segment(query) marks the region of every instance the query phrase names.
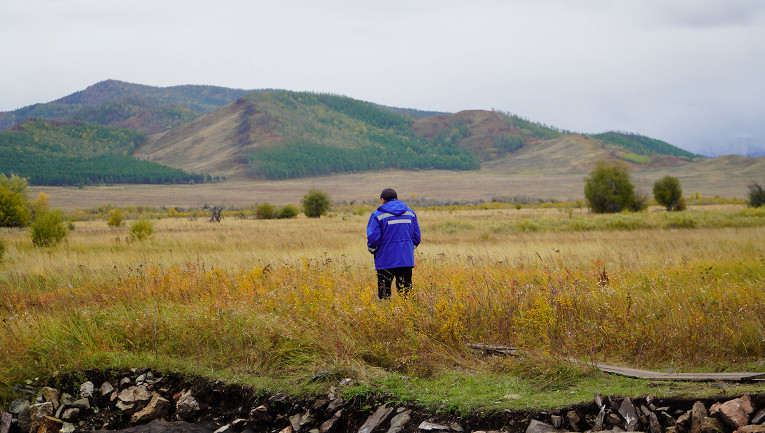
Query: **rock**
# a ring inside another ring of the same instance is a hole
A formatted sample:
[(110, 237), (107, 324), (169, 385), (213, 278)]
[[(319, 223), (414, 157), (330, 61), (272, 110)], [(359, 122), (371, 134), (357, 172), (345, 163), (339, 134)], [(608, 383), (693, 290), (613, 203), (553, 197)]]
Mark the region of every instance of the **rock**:
[(289, 418), (290, 423), (290, 427), (291, 425), (293, 431), (296, 432), (300, 431), (300, 422), (302, 418), (302, 414), (295, 414)]
[(31, 407), (27, 401), (17, 416), (17, 422), (19, 429), (23, 432), (29, 432), (31, 427), (31, 418), (30, 414), (31, 410)]
[(46, 402), (44, 403), (34, 404), (29, 407), (30, 413), (30, 432), (37, 432), (37, 430), (41, 424), (42, 420), (47, 416), (53, 416), (53, 404), (50, 402)]
[(168, 413), (170, 406), (170, 401), (153, 392), (150, 402), (141, 410), (133, 414), (131, 418), (131, 423), (138, 424), (142, 424), (164, 416)]
[(649, 429), (650, 433), (663, 433), (663, 430), (658, 420), (658, 419), (657, 415), (653, 412), (648, 413), (649, 423)]
[(52, 403), (54, 411), (57, 410), (60, 405), (60, 391), (57, 389), (49, 387), (43, 387), (41, 390), (41, 394), (46, 401)]
[(181, 419), (189, 420), (193, 418), (196, 412), (200, 410), (200, 406), (197, 400), (193, 396), (190, 390), (181, 395), (176, 404), (176, 412)]
[(379, 425), (386, 420), (393, 410), (393, 408), (389, 408), (384, 404), (379, 406), (375, 412), (371, 415), (361, 427), (358, 431), (358, 433), (370, 433)]
[(334, 414), (331, 418), (322, 423), (319, 429), (319, 433), (327, 433), (332, 430), (342, 416), (343, 410), (341, 409)]
[(63, 421), (49, 416), (45, 416), (41, 421), (36, 433), (59, 433), (63, 425)]
[(16, 399), (9, 405), (8, 412), (12, 414), (17, 416), (26, 408), (28, 409), (29, 405), (30, 405), (28, 401), (24, 399)]
[(464, 430), (462, 427), (462, 426), (455, 422), (451, 422), (448, 427), (452, 431), (460, 433), (465, 431)]
[(764, 420), (765, 422), (765, 408), (762, 408), (753, 416), (751, 420), (751, 424), (761, 424)]
[(417, 428), (421, 431), (448, 431), (450, 427), (442, 425), (428, 422), (427, 421), (423, 421)]
[(268, 409), (265, 405), (261, 405), (252, 409), (250, 412), (249, 416), (260, 421), (267, 422), (272, 422), (272, 417), (268, 414)]
[(136, 379), (136, 385), (142, 385), (146, 383), (146, 378), (147, 380), (146, 374), (140, 374)]
[(227, 424), (217, 429), (214, 433), (232, 433), (235, 431), (233, 425), (231, 424)]
[(131, 383), (131, 379), (129, 377), (125, 377), (120, 380), (119, 385), (120, 389), (123, 389), (129, 387)]
[(722, 421), (734, 430), (749, 424), (749, 417), (754, 410), (750, 397), (747, 395), (736, 399), (727, 401), (720, 405), (718, 410), (715, 411)]
[(619, 407), (618, 411), (622, 418), (626, 421), (626, 426), (625, 424), (626, 431), (631, 432), (636, 430), (638, 426), (638, 417), (634, 406), (629, 398), (624, 398), (620, 406)]
[(552, 425), (536, 420), (532, 420), (526, 430), (526, 433), (561, 433), (564, 431), (557, 429)]
[(86, 398), (88, 399), (93, 398), (95, 388), (93, 383), (89, 381), (87, 381), (80, 386), (80, 397), (82, 398)]
[(553, 426), (557, 429), (561, 428), (561, 427), (563, 423), (563, 417), (556, 415), (552, 415), (551, 418), (551, 422)]
[(283, 392), (280, 392), (274, 395), (269, 398), (269, 401), (274, 402), (282, 402), (287, 399), (287, 394)]
[(72, 407), (77, 408), (83, 411), (86, 411), (90, 409), (90, 403), (88, 399), (86, 398), (81, 398), (81, 399), (74, 401), (67, 405)]
[(75, 427), (72, 423), (64, 422), (61, 429), (60, 428), (59, 433), (74, 433), (75, 431)]
[(390, 427), (386, 433), (400, 433), (404, 428), (411, 418), (411, 413), (410, 409), (400, 413), (395, 416), (391, 419)]
[(0, 433), (7, 433), (10, 429), (13, 418), (12, 414), (8, 412), (2, 412), (0, 415)]
[(573, 410), (571, 410), (566, 413), (566, 418), (569, 424), (570, 430), (574, 432), (578, 432), (580, 430), (579, 429), (578, 425), (581, 420), (581, 419), (578, 414)]
[(140, 410), (151, 400), (152, 395), (145, 386), (132, 386), (121, 391), (118, 396), (117, 408), (128, 414), (131, 414)]
[(702, 402), (696, 401), (692, 407), (691, 411), (690, 420), (690, 433), (711, 433), (714, 429), (710, 429), (705, 420), (706, 420), (709, 415), (706, 408)]
[(342, 398), (338, 397), (333, 399), (332, 399), (326, 409), (326, 413), (334, 413), (343, 406), (344, 402)]
[(280, 433), (293, 433), (293, 430), (291, 425), (289, 425), (282, 430), (278, 432)]
[(745, 425), (747, 426), (743, 426), (736, 431), (736, 433), (765, 433), (765, 425)]
[(71, 408), (64, 410), (60, 416), (60, 418), (64, 421), (72, 421), (76, 420), (79, 416), (80, 412), (80, 408)]
[(306, 426), (315, 423), (315, 417), (311, 411), (309, 409), (300, 419), (300, 426), (301, 430)]
[(107, 381), (103, 383), (99, 389), (101, 395), (105, 397), (112, 393), (114, 391), (114, 387)]

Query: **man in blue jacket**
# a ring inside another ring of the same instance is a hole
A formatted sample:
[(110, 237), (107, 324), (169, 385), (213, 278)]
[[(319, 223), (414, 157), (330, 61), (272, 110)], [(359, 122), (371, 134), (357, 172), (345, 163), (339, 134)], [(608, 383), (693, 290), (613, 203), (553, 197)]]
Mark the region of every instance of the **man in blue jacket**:
[(416, 214), (403, 202), (398, 200), (396, 191), (390, 188), (383, 190), (380, 196), (381, 205), (371, 214), (367, 228), (367, 242), (368, 250), (373, 254), (378, 278), (378, 296), (381, 300), (390, 298), (392, 281), (395, 277), (398, 293), (405, 297), (410, 293), (412, 286), (412, 270), (414, 266), (414, 249), (420, 244), (421, 236)]

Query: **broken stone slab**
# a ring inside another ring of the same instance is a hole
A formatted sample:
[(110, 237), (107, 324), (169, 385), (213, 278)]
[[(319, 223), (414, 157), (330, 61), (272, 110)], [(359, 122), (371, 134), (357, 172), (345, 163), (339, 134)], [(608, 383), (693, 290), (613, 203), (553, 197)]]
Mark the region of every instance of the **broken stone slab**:
[(47, 416), (53, 416), (53, 404), (50, 402), (46, 402), (44, 403), (35, 404), (29, 406), (30, 414), (30, 425), (29, 427), (31, 432), (37, 432), (37, 431), (41, 424), (43, 419)]
[(329, 414), (330, 413), (334, 413), (343, 406), (344, 402), (342, 398), (338, 397), (336, 397), (330, 401), (326, 409), (325, 408), (325, 413)]
[(189, 420), (193, 418), (196, 413), (200, 410), (200, 405), (196, 399), (195, 399), (190, 390), (186, 391), (188, 392), (183, 393), (176, 403), (176, 412), (178, 416), (182, 419)]
[(562, 433), (565, 431), (560, 429), (556, 429), (553, 425), (549, 424), (536, 420), (532, 419), (527, 428), (525, 433)]
[(751, 420), (751, 424), (760, 424), (765, 421), (765, 408), (762, 408), (753, 416)]
[(625, 427), (627, 432), (632, 432), (636, 430), (638, 426), (638, 418), (636, 410), (634, 406), (629, 398), (624, 398), (618, 410), (619, 415), (626, 421)]
[(746, 425), (748, 426), (743, 426), (736, 431), (736, 433), (765, 433), (765, 425)]
[(145, 386), (132, 386), (120, 392), (117, 397), (118, 401), (116, 405), (117, 408), (128, 414), (131, 414), (138, 411), (151, 401), (152, 395)]
[(580, 416), (573, 410), (571, 410), (567, 412), (566, 416), (567, 422), (568, 420), (570, 430), (574, 432), (578, 432), (579, 431), (579, 427), (578, 425), (581, 420)]
[(100, 386), (99, 390), (102, 396), (106, 397), (114, 391), (114, 386), (113, 388), (112, 384), (107, 381), (106, 381)]
[(411, 418), (411, 410), (406, 410), (396, 415), (391, 419), (390, 426), (387, 433), (398, 433), (402, 431)]
[(320, 433), (326, 433), (332, 430), (335, 426), (342, 416), (344, 410), (340, 409), (332, 417), (320, 425), (319, 430)]
[(11, 413), (7, 412), (2, 412), (0, 415), (0, 433), (7, 433), (10, 429), (12, 423), (13, 417)]
[(654, 412), (650, 412), (648, 415), (649, 421), (649, 432), (652, 433), (663, 433), (663, 430), (661, 424), (660, 424), (657, 416)]
[(358, 431), (358, 433), (370, 433), (379, 425), (386, 420), (393, 410), (393, 407), (389, 408), (384, 404), (379, 406), (375, 412), (371, 415), (361, 427)]
[(41, 421), (36, 433), (59, 433), (63, 425), (63, 421), (59, 419), (54, 418), (50, 416), (45, 416)]
[(74, 424), (67, 422), (63, 422), (63, 424), (60, 430), (59, 429), (59, 433), (73, 433), (75, 432), (75, 428)]
[(14, 415), (18, 416), (24, 409), (29, 407), (30, 403), (25, 399), (16, 399), (9, 405), (8, 412)]
[(142, 409), (138, 412), (134, 413), (131, 418), (131, 423), (136, 424), (142, 424), (164, 416), (168, 413), (170, 406), (170, 401), (153, 392), (150, 402)]
[(271, 422), (273, 418), (271, 416), (268, 412), (268, 408), (265, 405), (261, 405), (255, 408), (250, 411), (249, 416), (254, 419), (265, 422)]
[(57, 389), (49, 387), (43, 387), (41, 390), (41, 395), (45, 401), (52, 403), (54, 411), (56, 411), (60, 405), (60, 391)]
[(80, 413), (80, 409), (78, 408), (70, 408), (64, 410), (60, 417), (63, 421), (73, 421), (77, 419), (79, 417)]
[(89, 381), (88, 381), (80, 385), (80, 397), (82, 398), (86, 398), (88, 399), (93, 398), (94, 394), (95, 387), (93, 383)]
[(428, 422), (427, 421), (423, 421), (417, 428), (421, 431), (449, 431), (449, 427), (447, 426), (442, 425)]
[(754, 409), (750, 396), (746, 395), (739, 398), (727, 401), (716, 407), (714, 412), (710, 411), (710, 412), (719, 416), (723, 422), (734, 430), (749, 424), (749, 417), (754, 410)]

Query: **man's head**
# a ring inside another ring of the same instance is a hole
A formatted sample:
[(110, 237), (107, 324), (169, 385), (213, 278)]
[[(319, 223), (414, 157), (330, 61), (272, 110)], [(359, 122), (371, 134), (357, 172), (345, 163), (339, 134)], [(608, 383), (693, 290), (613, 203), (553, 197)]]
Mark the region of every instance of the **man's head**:
[(391, 200), (397, 199), (397, 194), (395, 190), (391, 188), (385, 188), (387, 189), (382, 190), (380, 197), (380, 198), (386, 202), (387, 202)]

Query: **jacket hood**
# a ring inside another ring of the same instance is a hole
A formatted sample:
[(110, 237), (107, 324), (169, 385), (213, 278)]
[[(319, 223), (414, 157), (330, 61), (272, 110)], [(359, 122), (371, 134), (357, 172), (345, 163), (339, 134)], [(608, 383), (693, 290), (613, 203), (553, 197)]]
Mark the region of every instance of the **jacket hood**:
[(408, 208), (406, 204), (399, 200), (395, 199), (385, 203), (378, 208), (378, 210), (398, 216), (404, 214)]

